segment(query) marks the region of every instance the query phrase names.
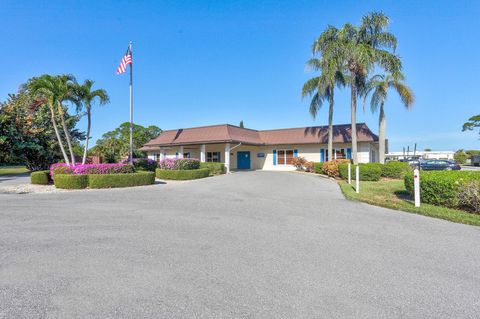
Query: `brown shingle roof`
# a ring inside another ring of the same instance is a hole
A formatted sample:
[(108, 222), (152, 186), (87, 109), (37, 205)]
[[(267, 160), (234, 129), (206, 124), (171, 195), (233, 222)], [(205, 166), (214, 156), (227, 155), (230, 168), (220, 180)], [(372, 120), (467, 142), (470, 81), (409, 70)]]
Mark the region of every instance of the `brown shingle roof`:
[[(269, 130), (259, 131), (251, 129), (242, 128), (227, 124), (222, 125), (217, 125), (165, 131), (158, 136), (147, 143), (140, 149), (146, 151), (159, 146), (187, 145), (205, 143), (240, 142), (245, 144), (258, 145), (301, 144), (322, 144), (327, 143), (327, 138), (328, 126), (322, 126)], [(348, 123), (343, 125), (334, 125), (333, 130), (333, 143), (346, 143), (351, 141), (351, 127)], [(359, 123), (357, 126), (357, 138), (358, 142), (378, 141), (378, 137), (372, 133), (365, 123)]]

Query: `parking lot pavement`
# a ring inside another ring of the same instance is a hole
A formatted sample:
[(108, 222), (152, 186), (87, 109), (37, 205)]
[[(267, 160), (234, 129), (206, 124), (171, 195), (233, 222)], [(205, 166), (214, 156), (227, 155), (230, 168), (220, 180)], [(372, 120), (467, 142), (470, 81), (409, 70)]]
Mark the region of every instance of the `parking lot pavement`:
[(46, 194), (0, 195), (0, 318), (478, 318), (480, 303), (480, 228), (386, 209), (345, 200), (335, 182), (312, 175), (283, 172), (237, 172), (233, 174), (199, 180), (123, 189), (74, 191)]

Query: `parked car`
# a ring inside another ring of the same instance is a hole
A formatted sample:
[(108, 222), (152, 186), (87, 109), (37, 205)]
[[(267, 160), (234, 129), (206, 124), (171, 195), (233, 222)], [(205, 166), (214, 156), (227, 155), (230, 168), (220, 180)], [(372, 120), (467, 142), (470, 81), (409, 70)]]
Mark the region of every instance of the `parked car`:
[(475, 166), (480, 166), (480, 155), (473, 155), (471, 160), (471, 164)]
[(421, 161), (420, 164), (420, 169), (423, 170), (460, 170), (461, 168), (459, 164), (453, 161), (445, 160), (440, 160), (434, 159), (436, 160), (429, 160)]

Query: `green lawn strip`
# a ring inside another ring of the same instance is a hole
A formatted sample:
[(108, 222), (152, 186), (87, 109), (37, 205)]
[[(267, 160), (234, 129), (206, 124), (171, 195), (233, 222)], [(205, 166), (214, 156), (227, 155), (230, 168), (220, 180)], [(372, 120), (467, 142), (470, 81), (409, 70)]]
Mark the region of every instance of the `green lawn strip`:
[(0, 176), (12, 175), (16, 175), (21, 174), (28, 173), (29, 171), (26, 167), (22, 166), (0, 166)]
[(359, 201), (374, 205), (427, 216), (470, 225), (480, 226), (480, 215), (473, 214), (459, 210), (422, 203), (420, 208), (415, 207), (413, 201), (405, 189), (403, 180), (382, 180), (378, 182), (360, 182), (360, 193), (356, 194), (353, 184), (351, 185), (344, 181), (339, 181), (340, 188), (347, 199)]

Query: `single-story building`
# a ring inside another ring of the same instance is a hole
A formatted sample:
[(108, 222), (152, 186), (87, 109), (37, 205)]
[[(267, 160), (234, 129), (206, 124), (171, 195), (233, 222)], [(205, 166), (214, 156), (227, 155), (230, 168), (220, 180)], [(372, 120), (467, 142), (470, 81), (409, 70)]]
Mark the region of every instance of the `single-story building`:
[[(147, 152), (149, 158), (159, 161), (165, 158), (198, 158), (202, 162), (224, 162), (228, 172), (231, 169), (293, 170), (292, 159), (300, 156), (309, 161), (320, 162), (328, 161), (327, 143), (328, 139), (328, 126), (323, 126), (292, 128), (268, 130), (258, 130), (243, 128), (229, 124), (217, 125), (170, 130), (165, 131), (144, 145), (140, 150)], [(378, 161), (378, 136), (373, 133), (364, 122), (357, 124), (358, 162), (363, 163)], [(351, 158), (351, 124), (333, 125), (333, 136), (334, 158)]]

